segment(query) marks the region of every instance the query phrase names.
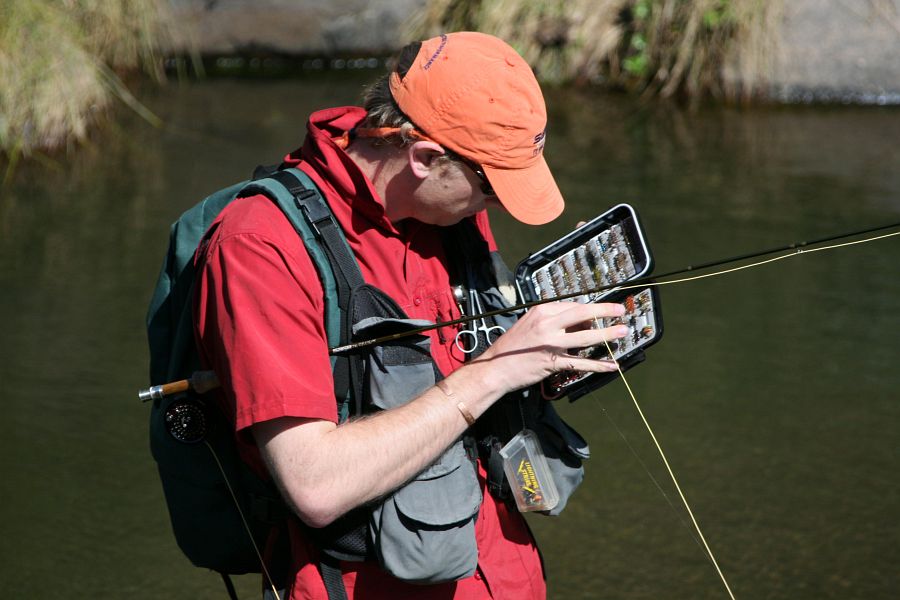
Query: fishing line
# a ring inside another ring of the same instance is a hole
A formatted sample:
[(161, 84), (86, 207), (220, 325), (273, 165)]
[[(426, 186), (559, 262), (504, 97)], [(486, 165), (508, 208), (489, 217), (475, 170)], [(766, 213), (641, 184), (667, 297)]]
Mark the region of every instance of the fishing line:
[[(551, 302), (571, 299), (587, 295), (593, 295), (613, 289), (624, 290), (681, 283), (723, 275), (760, 266), (804, 254), (845, 247), (876, 241), (900, 235), (900, 231), (883, 234), (867, 238), (818, 247), (808, 247), (837, 240), (900, 227), (900, 223), (849, 233), (841, 234), (807, 242), (799, 242), (776, 248), (761, 251), (681, 269), (660, 275), (635, 279), (626, 285), (614, 284), (521, 304), (415, 328), (394, 334), (353, 343), (329, 349), (329, 354), (334, 355), (390, 342), (436, 329), (468, 323), (476, 320), (514, 312)], [(694, 271), (702, 270), (789, 250), (789, 253), (720, 271), (661, 281), (659, 280)], [(138, 393), (142, 402), (157, 397), (156, 394), (168, 395), (168, 386), (184, 384), (190, 385), (189, 380), (152, 387)], [(217, 380), (211, 387), (218, 387)]]
[[(696, 531), (700, 541), (724, 586), (730, 598), (734, 600), (735, 597), (701, 529), (661, 446), (620, 366), (616, 363), (618, 372), (638, 413), (654, 444), (661, 458)], [(720, 271), (654, 283), (658, 286), (691, 281), (723, 275), (772, 263), (804, 254), (841, 248), (879, 240), (900, 235), (899, 231), (860, 240), (856, 240), (814, 248), (798, 247), (789, 253)], [(638, 459), (642, 466), (668, 503), (674, 508), (668, 496), (640, 459), (624, 435), (615, 424), (604, 408), (604, 413), (619, 433), (631, 451)], [(647, 284), (623, 286), (619, 289), (628, 289), (647, 287)], [(613, 352), (608, 343), (603, 341), (611, 357)]]
[(687, 523), (668, 495), (624, 434), (609, 414), (606, 408), (601, 405), (601, 411), (616, 431), (627, 447), (638, 462), (654, 485), (664, 498), (673, 512), (678, 518), (696, 544), (702, 549), (702, 545), (691, 525)]
[(238, 513), (251, 541), (254, 550), (259, 560), (261, 568), (266, 580), (276, 599), (280, 598), (275, 585), (267, 569), (261, 553), (252, 533), (252, 531), (242, 510), (240, 504), (223, 467), (218, 457), (213, 448), (205, 438), (203, 442), (209, 450), (215, 461), (221, 473), (227, 488), (233, 500)]
[[(653, 441), (683, 504), (686, 509), (703, 545), (731, 600), (736, 599), (710, 547), (705, 538), (699, 525), (663, 450), (641, 408), (632, 389), (618, 363), (616, 362), (618, 372), (632, 400), (634, 405)], [(608, 342), (603, 340), (611, 357), (613, 353)]]
[[(731, 599), (736, 599), (701, 529), (661, 446), (620, 366), (616, 363), (618, 372), (638, 413), (654, 444), (661, 458), (696, 531), (700, 541)], [(879, 240), (900, 235), (900, 231), (860, 240), (856, 240), (814, 248), (799, 247), (789, 253), (720, 271), (660, 282), (653, 284), (658, 286), (709, 278), (752, 268), (798, 256), (802, 254), (836, 249)], [(668, 503), (674, 508), (668, 496), (638, 456), (639, 462)], [(608, 415), (604, 408), (604, 413), (619, 433), (633, 454), (637, 457), (636, 453), (623, 434)], [(621, 289), (631, 289), (648, 285), (623, 285)], [(611, 357), (613, 353), (607, 341), (603, 341)]]
[(790, 253), (724, 270), (715, 272), (688, 277), (641, 285), (634, 285), (630, 284), (617, 288), (623, 290), (653, 286), (659, 286), (692, 281), (719, 276), (775, 262), (805, 254), (840, 248), (879, 240), (900, 235), (900, 231), (892, 233), (886, 234), (869, 238), (836, 244), (815, 248), (798, 248)]
[[(515, 312), (551, 302), (561, 301), (586, 296), (592, 296), (614, 289), (618, 291), (680, 283), (727, 274), (775, 262), (803, 254), (822, 251), (876, 241), (900, 235), (900, 231), (884, 234), (862, 239), (819, 247), (809, 247), (838, 240), (900, 227), (899, 223), (831, 236), (812, 241), (798, 242), (779, 247), (688, 267), (659, 275), (634, 279), (626, 285), (618, 284), (607, 285), (525, 303), (472, 315), (466, 315), (456, 319), (437, 323), (389, 335), (331, 348), (330, 355), (339, 354), (390, 342), (436, 329), (468, 323), (476, 320)], [(667, 278), (737, 262), (786, 251), (790, 252), (782, 255), (715, 272), (674, 279)]]

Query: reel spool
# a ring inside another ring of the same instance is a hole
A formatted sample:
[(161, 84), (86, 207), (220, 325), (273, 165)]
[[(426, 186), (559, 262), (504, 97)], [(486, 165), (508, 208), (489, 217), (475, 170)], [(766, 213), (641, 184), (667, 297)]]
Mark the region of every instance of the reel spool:
[(188, 399), (181, 399), (172, 403), (165, 411), (164, 418), (167, 431), (177, 441), (188, 444), (196, 444), (203, 440), (207, 432), (207, 419), (204, 408), (200, 402)]

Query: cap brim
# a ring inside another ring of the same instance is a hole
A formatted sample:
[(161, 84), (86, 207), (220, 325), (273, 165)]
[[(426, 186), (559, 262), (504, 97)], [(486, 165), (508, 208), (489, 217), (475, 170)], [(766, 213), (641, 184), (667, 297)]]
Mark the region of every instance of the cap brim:
[(502, 169), (484, 165), (482, 167), (499, 200), (514, 218), (526, 224), (539, 225), (552, 221), (562, 213), (564, 208), (564, 200), (542, 155), (534, 164), (524, 169)]

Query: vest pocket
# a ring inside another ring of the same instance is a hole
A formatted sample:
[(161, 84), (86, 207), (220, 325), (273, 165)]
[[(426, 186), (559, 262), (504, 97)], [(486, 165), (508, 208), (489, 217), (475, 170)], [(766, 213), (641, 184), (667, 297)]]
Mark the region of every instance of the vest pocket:
[(457, 580), (473, 575), (477, 566), (478, 554), (475, 538), (475, 524), (482, 498), (475, 470), (460, 439), (435, 462), (412, 481), (398, 490), (373, 511), (370, 524), (373, 546), (382, 567), (393, 576), (406, 581), (428, 584)]
[[(402, 406), (434, 385), (436, 381), (435, 369), (430, 352), (430, 338), (423, 335), (411, 335), (395, 341), (376, 346), (369, 352), (366, 363), (367, 371), (366, 383), (369, 399), (374, 406), (380, 409), (386, 409)], [(365, 339), (412, 330), (432, 323), (427, 321), (378, 317), (372, 317), (359, 322), (354, 328), (354, 337)]]
[[(393, 576), (405, 581), (427, 584), (458, 580), (474, 574), (479, 559), (475, 536), (475, 523), (481, 504), (482, 496), (474, 465), (466, 453), (463, 441), (459, 439), (422, 472), (372, 509), (369, 524), (370, 543), (382, 568)], [(430, 337), (410, 336), (372, 348), (367, 357), (365, 377), (369, 401), (378, 409), (391, 409), (407, 403), (435, 384), (437, 375), (430, 351)], [(354, 336), (364, 338), (409, 331), (429, 322), (398, 318), (372, 317), (361, 321), (354, 327)]]

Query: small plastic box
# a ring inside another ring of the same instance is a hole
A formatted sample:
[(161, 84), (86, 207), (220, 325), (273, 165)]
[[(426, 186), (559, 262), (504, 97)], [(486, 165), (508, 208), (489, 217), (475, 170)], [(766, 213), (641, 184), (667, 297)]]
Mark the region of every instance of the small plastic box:
[(499, 452), (503, 458), (504, 471), (509, 482), (519, 511), (523, 512), (552, 510), (559, 501), (559, 495), (537, 436), (533, 431), (525, 429), (512, 438)]

